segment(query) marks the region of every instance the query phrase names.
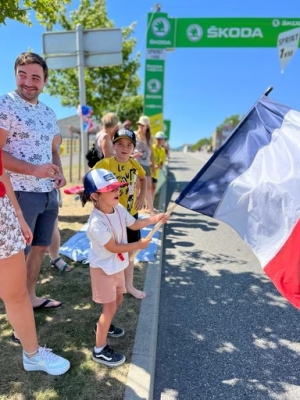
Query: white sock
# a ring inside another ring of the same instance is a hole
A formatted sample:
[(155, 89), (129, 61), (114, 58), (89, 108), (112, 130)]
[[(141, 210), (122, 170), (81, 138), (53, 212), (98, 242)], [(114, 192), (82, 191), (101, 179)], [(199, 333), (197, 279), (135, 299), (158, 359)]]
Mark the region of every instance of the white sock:
[(94, 349), (95, 352), (98, 353), (102, 351), (105, 346), (101, 347), (99, 347), (99, 348), (95, 346)]
[(23, 351), (27, 358), (34, 358), (38, 353), (39, 355), (39, 347), (36, 351), (32, 352), (27, 352), (23, 350)]

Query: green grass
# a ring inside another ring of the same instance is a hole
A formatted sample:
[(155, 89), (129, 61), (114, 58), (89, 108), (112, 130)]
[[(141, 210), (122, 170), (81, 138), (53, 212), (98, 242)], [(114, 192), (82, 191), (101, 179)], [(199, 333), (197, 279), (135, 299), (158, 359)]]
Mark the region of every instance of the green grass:
[[(101, 312), (101, 306), (92, 302), (89, 272), (89, 268), (81, 264), (65, 259), (73, 268), (72, 272), (61, 273), (55, 268), (51, 267), (48, 254), (44, 260), (42, 270), (39, 278), (37, 290), (39, 296), (54, 298), (63, 301), (63, 306), (59, 309), (35, 311), (38, 335), (40, 344), (51, 348), (57, 353), (68, 358), (71, 363), (71, 370), (61, 377), (53, 377), (41, 372), (28, 373), (23, 370), (20, 346), (12, 342), (10, 338), (12, 331), (5, 314), (5, 309), (0, 302), (0, 351), (1, 355), (0, 370), (0, 400), (56, 400), (60, 399), (81, 400), (102, 399), (121, 400), (124, 394), (126, 379), (128, 372), (140, 307), (140, 302), (132, 297), (125, 294), (123, 304), (118, 311), (114, 320), (118, 326), (124, 327), (126, 334), (123, 338), (108, 340), (112, 347), (126, 355), (127, 360), (125, 364), (114, 370), (91, 361), (91, 354), (94, 343), (93, 327)], [(80, 229), (87, 220), (91, 207), (90, 203), (82, 209), (80, 201), (73, 200), (75, 196), (63, 194), (63, 206), (60, 210), (59, 225), (63, 243)], [(135, 285), (139, 288), (143, 288), (147, 264), (140, 263), (135, 266)], [(72, 182), (67, 185), (72, 187)]]

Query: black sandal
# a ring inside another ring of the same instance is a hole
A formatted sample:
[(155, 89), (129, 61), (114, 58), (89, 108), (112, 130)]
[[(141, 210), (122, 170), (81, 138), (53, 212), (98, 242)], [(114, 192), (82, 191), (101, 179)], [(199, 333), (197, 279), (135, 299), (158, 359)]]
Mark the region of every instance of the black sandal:
[(15, 343), (21, 345), (20, 339), (15, 336), (14, 331), (13, 334), (11, 336), (11, 340)]
[[(60, 267), (57, 265), (55, 264), (59, 261), (63, 259), (60, 257), (58, 257), (58, 258), (52, 261), (51, 259), (51, 265), (55, 267), (61, 272), (70, 272), (71, 270), (70, 266), (66, 263)], [(68, 271), (67, 268), (70, 268)]]

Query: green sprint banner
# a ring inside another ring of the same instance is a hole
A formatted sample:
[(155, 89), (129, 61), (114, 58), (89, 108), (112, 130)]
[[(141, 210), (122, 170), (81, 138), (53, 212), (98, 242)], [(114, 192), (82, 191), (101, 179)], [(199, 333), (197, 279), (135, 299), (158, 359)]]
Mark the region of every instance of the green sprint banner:
[(292, 18), (176, 18), (170, 18), (164, 13), (149, 13), (148, 18), (147, 48), (160, 48), (189, 47), (277, 47), (278, 36), (283, 32), (300, 27), (300, 19)]
[(164, 83), (165, 55), (165, 50), (161, 49), (148, 49), (147, 52), (145, 68), (144, 102), (144, 114), (150, 118), (151, 128), (152, 135), (156, 133), (163, 130), (163, 105)]
[(144, 91), (144, 114), (150, 117), (152, 134), (163, 130), (163, 101), (164, 85), (165, 51), (176, 48), (211, 47), (244, 47), (277, 47), (282, 72), (299, 47), (300, 29), (300, 19), (294, 18), (171, 18), (165, 13), (149, 13), (146, 45), (147, 49)]

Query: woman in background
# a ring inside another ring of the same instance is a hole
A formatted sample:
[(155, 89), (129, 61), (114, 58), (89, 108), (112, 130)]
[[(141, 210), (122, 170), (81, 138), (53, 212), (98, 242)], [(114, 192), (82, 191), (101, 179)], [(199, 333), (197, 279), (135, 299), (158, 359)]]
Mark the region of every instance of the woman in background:
[(115, 114), (110, 112), (106, 114), (102, 117), (102, 129), (97, 134), (95, 140), (95, 145), (98, 155), (100, 159), (104, 158), (108, 158), (113, 156), (112, 140), (116, 131), (118, 130), (118, 126), (119, 120)]
[(153, 207), (153, 202), (154, 200), (152, 194), (152, 182), (151, 175), (154, 164), (153, 154), (152, 149), (152, 137), (150, 127), (150, 119), (146, 116), (141, 116), (137, 122), (138, 128), (136, 135), (136, 146), (135, 151), (132, 157), (136, 159), (144, 169), (146, 173), (146, 193), (145, 197), (146, 201), (146, 209), (150, 214), (151, 217), (156, 214), (156, 213)]

